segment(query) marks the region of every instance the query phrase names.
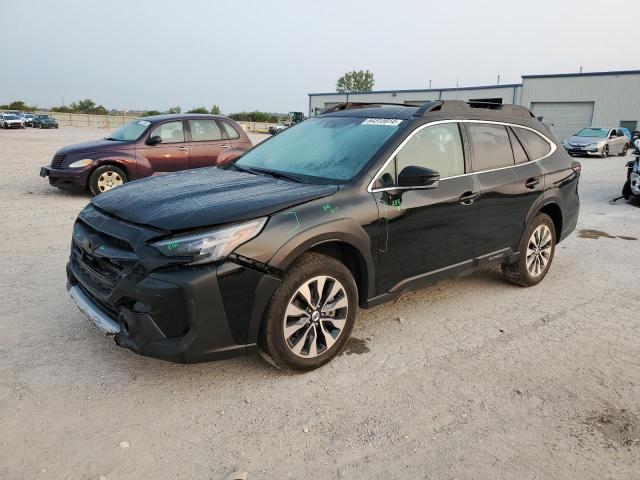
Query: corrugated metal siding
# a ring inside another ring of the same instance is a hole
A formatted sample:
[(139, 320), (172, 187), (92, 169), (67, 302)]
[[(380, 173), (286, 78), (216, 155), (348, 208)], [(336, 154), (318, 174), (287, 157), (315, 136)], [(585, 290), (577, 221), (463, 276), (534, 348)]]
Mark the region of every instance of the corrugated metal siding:
[(531, 109), (537, 117), (543, 117), (543, 121), (552, 126), (552, 131), (557, 138), (561, 141), (570, 136), (576, 133), (583, 128), (591, 126), (594, 106), (593, 102), (532, 102)]
[(537, 102), (594, 102), (594, 108), (592, 126), (605, 127), (618, 127), (621, 120), (640, 120), (640, 74), (635, 75), (611, 75), (575, 77), (535, 78), (523, 80), (522, 105), (531, 108), (531, 104)]

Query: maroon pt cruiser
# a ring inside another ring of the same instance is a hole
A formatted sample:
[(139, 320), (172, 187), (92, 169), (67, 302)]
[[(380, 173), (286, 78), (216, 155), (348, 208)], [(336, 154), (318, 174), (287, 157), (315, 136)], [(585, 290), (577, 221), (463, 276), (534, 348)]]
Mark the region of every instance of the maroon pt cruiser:
[(146, 117), (130, 122), (103, 139), (66, 146), (57, 151), (48, 167), (41, 167), (40, 176), (48, 177), (51, 185), (65, 190), (80, 191), (89, 190), (95, 195), (132, 180), (148, 177), (156, 173), (175, 171), (226, 164), (236, 159), (252, 147), (251, 142), (240, 126), (228, 117), (199, 114), (172, 115)]

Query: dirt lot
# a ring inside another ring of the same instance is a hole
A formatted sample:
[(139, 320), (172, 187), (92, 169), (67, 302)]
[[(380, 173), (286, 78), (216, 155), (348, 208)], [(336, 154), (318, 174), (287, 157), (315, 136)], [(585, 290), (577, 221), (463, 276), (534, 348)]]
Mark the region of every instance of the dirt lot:
[(640, 471), (640, 291), (638, 287), (640, 248), (640, 209), (625, 202), (607, 203), (621, 190), (625, 158), (583, 159), (582, 208), (578, 230), (558, 248), (550, 273), (541, 285), (526, 290), (504, 283), (496, 271), (442, 283), (361, 314), (348, 350), (328, 366), (306, 375), (285, 376), (254, 356), (225, 362), (185, 366), (139, 357), (108, 340), (78, 311), (66, 293), (64, 270), (74, 218), (90, 197), (59, 192), (37, 176), (39, 169), (61, 145), (104, 136), (106, 131), (70, 128), (55, 130), (0, 131), (0, 206), (0, 237), (5, 250), (0, 260), (0, 479), (111, 479), (170, 478), (221, 479), (234, 470), (248, 470), (250, 479), (413, 479), (639, 479)]

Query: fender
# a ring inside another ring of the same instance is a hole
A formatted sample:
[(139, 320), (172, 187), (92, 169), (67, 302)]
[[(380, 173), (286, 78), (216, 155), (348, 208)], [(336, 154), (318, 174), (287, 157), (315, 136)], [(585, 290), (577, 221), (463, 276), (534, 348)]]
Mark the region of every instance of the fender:
[(97, 155), (93, 154), (94, 160), (89, 176), (97, 167), (107, 165), (112, 165), (122, 169), (127, 176), (129, 181), (137, 179), (136, 172), (136, 158), (134, 149), (130, 151), (126, 150), (122, 151), (101, 152)]
[(371, 239), (362, 227), (351, 218), (342, 218), (317, 225), (302, 232), (289, 240), (281, 246), (267, 263), (272, 266), (281, 270), (285, 270), (301, 255), (312, 248), (327, 242), (338, 241), (346, 244), (356, 249), (363, 259), (367, 281), (365, 297), (374, 291), (375, 279), (375, 268), (371, 251)]

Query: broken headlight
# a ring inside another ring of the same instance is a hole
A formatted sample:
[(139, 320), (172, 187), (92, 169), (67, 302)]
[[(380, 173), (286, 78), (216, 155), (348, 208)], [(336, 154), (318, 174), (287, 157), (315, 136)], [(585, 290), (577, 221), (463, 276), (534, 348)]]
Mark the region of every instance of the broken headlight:
[(214, 262), (225, 258), (242, 244), (250, 240), (258, 235), (268, 219), (264, 217), (259, 219), (220, 228), (206, 232), (195, 234), (177, 236), (151, 244), (163, 255), (169, 257), (190, 259), (187, 265), (197, 265)]

